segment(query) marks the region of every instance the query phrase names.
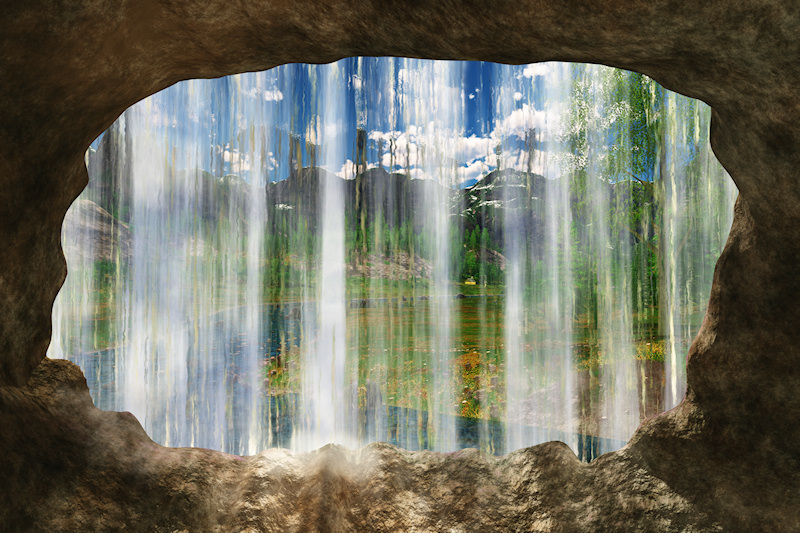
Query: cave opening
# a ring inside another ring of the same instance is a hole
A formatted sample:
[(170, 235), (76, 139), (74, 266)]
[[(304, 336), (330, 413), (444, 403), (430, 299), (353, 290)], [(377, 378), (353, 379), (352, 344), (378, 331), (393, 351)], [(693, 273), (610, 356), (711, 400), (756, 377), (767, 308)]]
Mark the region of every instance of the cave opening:
[(553, 440), (565, 441), (584, 462), (623, 446), (642, 420), (678, 405), (685, 391), (685, 356), (705, 312), (713, 268), (731, 225), (735, 186), (709, 150), (707, 105), (667, 91), (646, 76), (596, 65), (557, 63), (521, 65), (384, 58), (349, 58), (330, 65), (288, 65), (265, 72), (182, 82), (133, 106), (89, 148), (86, 159), (91, 182), (67, 214), (62, 237), (70, 273), (54, 308), (50, 357), (66, 357), (82, 366), (97, 407), (134, 413), (154, 440), (166, 446), (194, 446), (249, 456), (272, 446), (308, 452), (332, 441), (352, 448), (383, 440), (410, 450), (450, 451), (471, 446), (496, 455)]

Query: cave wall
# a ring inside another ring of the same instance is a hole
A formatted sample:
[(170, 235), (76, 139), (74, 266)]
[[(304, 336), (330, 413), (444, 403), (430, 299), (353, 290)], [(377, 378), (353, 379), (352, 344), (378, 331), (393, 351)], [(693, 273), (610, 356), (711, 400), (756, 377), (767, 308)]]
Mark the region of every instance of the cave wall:
[[(114, 530), (121, 524), (141, 530), (298, 530), (537, 530), (794, 530), (800, 522), (800, 353), (797, 340), (800, 317), (800, 18), (800, 2), (768, 0), (629, 0), (402, 1), (171, 0), (5, 2), (0, 17), (0, 192), (0, 471), (0, 530)], [(626, 448), (584, 467), (557, 443), (533, 447), (498, 460), (465, 452), (449, 456), (405, 452), (378, 444), (354, 453), (330, 447), (304, 456), (272, 452), (245, 459), (199, 450), (167, 450), (152, 443), (130, 415), (98, 412), (91, 404), (81, 372), (68, 363), (46, 361), (53, 301), (67, 273), (59, 242), (63, 215), (88, 181), (83, 156), (87, 146), (131, 104), (178, 81), (266, 69), (289, 62), (327, 62), (354, 55), (385, 55), (523, 63), (550, 60), (593, 62), (642, 72), (673, 90), (712, 105), (711, 147), (740, 190), (732, 232), (716, 268), (708, 313), (687, 357), (687, 397), (678, 408), (643, 423)], [(440, 495), (434, 486), (454, 489)]]

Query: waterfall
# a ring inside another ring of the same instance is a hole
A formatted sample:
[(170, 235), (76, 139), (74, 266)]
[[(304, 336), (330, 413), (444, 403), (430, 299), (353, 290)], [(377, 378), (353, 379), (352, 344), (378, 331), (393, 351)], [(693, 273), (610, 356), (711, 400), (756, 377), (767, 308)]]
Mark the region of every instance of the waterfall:
[[(309, 412), (309, 434), (304, 436), (301, 448), (311, 450), (333, 441), (353, 447), (357, 444), (352, 427), (345, 423), (353, 408), (349, 401), (345, 377), (347, 321), (345, 310), (345, 302), (344, 183), (332, 175), (324, 174), (319, 178), (319, 201), (320, 238), (318, 260), (316, 267), (317, 284), (316, 305), (316, 348), (311, 350), (305, 363), (304, 404)], [(320, 164), (328, 167), (337, 161), (343, 149), (344, 124), (340, 104), (344, 97), (342, 89), (342, 70), (336, 63), (311, 69), (319, 97), (317, 117), (316, 130), (307, 136), (312, 144), (318, 138), (321, 144)]]
[(729, 231), (736, 188), (713, 156), (708, 141), (709, 107), (665, 90), (645, 76), (595, 65), (551, 63), (518, 66), (396, 58), (350, 58), (328, 65), (285, 65), (266, 72), (179, 83), (131, 107), (86, 152), (91, 183), (67, 213), (62, 238), (70, 272), (53, 308), (53, 336), (48, 356), (67, 358), (81, 365), (97, 407), (132, 412), (155, 441), (168, 446), (200, 446), (248, 456), (270, 446), (305, 451), (333, 442), (354, 448), (373, 441), (387, 441), (406, 448), (450, 451), (471, 445), (497, 454), (551, 440), (563, 440), (585, 461), (622, 446), (643, 419), (679, 404), (686, 389), (685, 354), (703, 318), (715, 262)]

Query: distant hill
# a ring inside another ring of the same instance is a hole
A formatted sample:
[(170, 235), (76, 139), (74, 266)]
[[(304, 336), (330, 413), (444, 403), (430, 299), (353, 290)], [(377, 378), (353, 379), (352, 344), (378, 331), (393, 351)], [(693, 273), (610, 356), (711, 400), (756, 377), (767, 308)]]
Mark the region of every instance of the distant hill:
[(66, 258), (70, 265), (82, 260), (116, 262), (120, 260), (126, 261), (130, 258), (132, 251), (131, 233), (128, 225), (115, 218), (104, 209), (92, 201), (85, 199), (77, 199), (68, 211), (64, 221), (64, 232), (68, 237), (63, 244)]
[[(413, 179), (398, 173), (389, 173), (382, 168), (370, 169), (355, 179), (342, 179), (322, 168), (302, 168), (299, 172), (293, 172), (287, 179), (269, 184), (265, 192), (268, 206), (273, 207), (269, 217), (302, 217), (312, 229), (318, 227), (322, 204), (320, 200), (322, 180), (337, 180), (342, 191), (346, 218), (354, 223), (357, 218), (356, 207), (362, 202), (366, 225), (373, 225), (376, 220), (385, 221), (390, 229), (412, 222), (415, 231), (420, 231), (435, 208), (434, 202), (440, 201), (450, 211), (458, 191), (446, 189), (434, 181)], [(359, 180), (362, 185), (361, 190), (357, 191)]]
[[(101, 227), (114, 227), (118, 239), (127, 239), (128, 224), (132, 222), (134, 195), (157, 195), (149, 204), (148, 216), (161, 220), (173, 219), (186, 235), (201, 230), (205, 236), (219, 234), (207, 242), (209, 247), (223, 236), (218, 232), (250, 225), (254, 210), (264, 210), (265, 234), (286, 237), (285, 249), (298, 246), (299, 239), (292, 240), (291, 234), (321, 235), (322, 190), (326, 182), (341, 191), (350, 248), (354, 247), (353, 235), (366, 233), (371, 240), (394, 232), (394, 247), (401, 239), (396, 235), (401, 232), (408, 243), (411, 238), (418, 240), (417, 245), (392, 251), (389, 244), (368, 253), (377, 253), (384, 264), (402, 251), (421, 254), (419, 266), (412, 269), (427, 274), (437, 245), (434, 238), (436, 224), (446, 220), (448, 233), (457, 232), (459, 241), (450, 243), (448, 250), (462, 261), (472, 260), (494, 265), (501, 271), (505, 269), (508, 242), (516, 242), (530, 254), (544, 249), (545, 217), (562, 206), (547, 206), (545, 199), (564, 198), (575, 212), (578, 208), (574, 190), (556, 195), (553, 188), (564, 184), (537, 174), (508, 169), (493, 171), (469, 186), (458, 189), (446, 188), (431, 180), (415, 179), (400, 173), (390, 173), (382, 168), (370, 169), (352, 179), (343, 179), (323, 168), (309, 167), (295, 170), (283, 180), (269, 183), (266, 187), (253, 187), (237, 175), (216, 176), (204, 170), (181, 170), (158, 178), (156, 184), (148, 184), (154, 177), (139, 175), (131, 182), (131, 159), (117, 131), (109, 130), (96, 150), (88, 155), (89, 183), (83, 197), (103, 212), (94, 229), (84, 228), (83, 233), (101, 241)], [(626, 181), (608, 185), (609, 198), (624, 192), (625, 198), (642, 197), (643, 184)], [(407, 265), (415, 263), (407, 253), (401, 267), (381, 269), (377, 272), (410, 272)], [(362, 272), (367, 261), (362, 257), (360, 267), (352, 266), (350, 272)], [(122, 258), (128, 253), (121, 241)], [(82, 213), (89, 213), (87, 204), (81, 207)], [(149, 189), (135, 189), (143, 185)]]

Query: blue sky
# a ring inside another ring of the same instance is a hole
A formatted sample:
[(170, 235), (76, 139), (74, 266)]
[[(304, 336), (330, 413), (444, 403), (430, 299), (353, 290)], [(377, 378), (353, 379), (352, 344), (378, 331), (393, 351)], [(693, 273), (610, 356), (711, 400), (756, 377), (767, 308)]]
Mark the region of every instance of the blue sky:
[[(574, 75), (569, 64), (549, 63), (516, 66), (479, 62), (451, 62), (396, 58), (349, 58), (330, 65), (289, 64), (267, 71), (215, 79), (184, 81), (146, 99), (125, 112), (124, 122), (128, 135), (148, 137), (163, 148), (164, 155), (173, 169), (201, 168), (218, 175), (233, 173), (258, 182), (284, 180), (291, 172), (291, 139), (299, 140), (304, 166), (312, 164), (307, 146), (315, 146), (317, 164), (344, 177), (353, 177), (356, 157), (356, 133), (359, 128), (368, 132), (367, 166), (381, 166), (392, 171), (409, 171), (413, 177), (438, 179), (453, 187), (472, 183), (501, 164), (503, 168), (532, 169), (547, 176), (556, 177), (566, 156), (554, 141), (564, 124), (565, 103)], [(535, 128), (537, 141), (533, 160), (525, 144), (525, 136)]]
[(369, 132), (367, 164), (400, 171), (410, 170), (416, 178), (448, 174), (453, 186), (479, 177), (496, 167), (498, 144), (505, 149), (504, 166), (519, 166), (525, 128), (543, 128), (545, 86), (543, 74), (554, 71), (552, 65), (512, 66), (478, 62), (438, 62), (400, 58), (347, 58), (333, 65), (286, 65), (266, 72), (237, 75), (218, 79), (181, 82), (145, 100), (126, 112), (125, 121), (128, 133), (160, 139), (175, 168), (200, 167), (219, 175), (233, 173), (252, 179), (284, 180), (290, 173), (290, 137), (299, 139), (305, 166), (311, 163), (306, 146), (309, 142), (318, 146), (317, 163), (345, 177), (351, 177), (356, 156), (356, 132), (359, 127)]

